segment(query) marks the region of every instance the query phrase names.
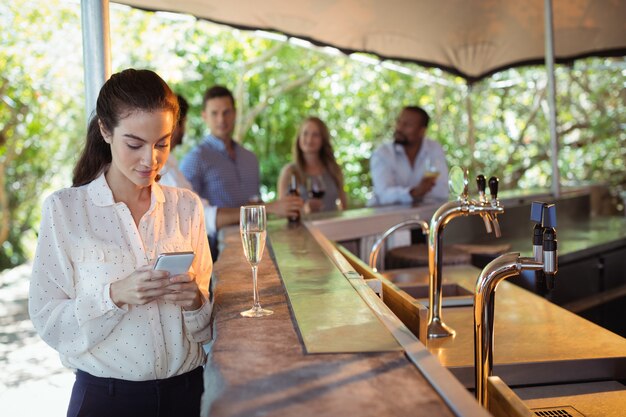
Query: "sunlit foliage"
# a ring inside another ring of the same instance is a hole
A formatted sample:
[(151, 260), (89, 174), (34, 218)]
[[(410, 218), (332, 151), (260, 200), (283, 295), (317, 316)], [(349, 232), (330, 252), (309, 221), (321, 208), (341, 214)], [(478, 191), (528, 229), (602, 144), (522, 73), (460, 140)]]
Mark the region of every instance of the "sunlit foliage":
[[(273, 198), (279, 170), (289, 160), (292, 142), (301, 119), (314, 114), (326, 121), (332, 132), (336, 156), (343, 168), (351, 206), (362, 205), (370, 194), (369, 158), (373, 149), (392, 135), (395, 118), (403, 105), (419, 104), (433, 116), (428, 135), (443, 144), (450, 165), (457, 164), (488, 175), (499, 174), (503, 189), (548, 187), (551, 180), (550, 152), (545, 70), (541, 68), (510, 69), (469, 87), (463, 80), (440, 71), (404, 63), (380, 62), (370, 56), (345, 56), (327, 48), (317, 48), (263, 34), (232, 29), (182, 15), (145, 12), (110, 3), (112, 65), (114, 72), (131, 66), (154, 69), (191, 103), (186, 142), (177, 152), (180, 157), (206, 133), (200, 116), (203, 91), (216, 82), (230, 87), (236, 95), (238, 112), (237, 139), (260, 157), (264, 198)], [(50, 190), (70, 184), (70, 173), (85, 133), (84, 95), (79, 1), (12, 0), (0, 6), (0, 269), (26, 260), (37, 228), (41, 200)], [(620, 188), (625, 183), (626, 59), (595, 59), (580, 60), (571, 67), (557, 67), (559, 154), (562, 183), (569, 186), (601, 181)]]

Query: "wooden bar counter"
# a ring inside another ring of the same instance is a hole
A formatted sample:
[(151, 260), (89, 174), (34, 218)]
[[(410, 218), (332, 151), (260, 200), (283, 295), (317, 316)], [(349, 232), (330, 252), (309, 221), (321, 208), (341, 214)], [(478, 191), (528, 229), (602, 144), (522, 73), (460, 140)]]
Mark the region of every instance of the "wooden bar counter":
[[(456, 415), (479, 416), (488, 415), (443, 367), (430, 375), (424, 375), (407, 357), (401, 349), (384, 352), (307, 354), (275, 260), (286, 254), (272, 253), (267, 248), (259, 268), (259, 287), (261, 305), (274, 311), (273, 315), (261, 318), (243, 318), (239, 313), (252, 305), (252, 283), (250, 267), (244, 258), (238, 230), (226, 230), (223, 249), (215, 266), (214, 285), (215, 308), (214, 319), (214, 338), (205, 372), (205, 390), (202, 407), (202, 416), (353, 416), (399, 416), (403, 415), (452, 416)], [(446, 379), (445, 384), (451, 387), (452, 398), (442, 398), (430, 382), (438, 372)], [(307, 232), (303, 226), (300, 231), (289, 232), (296, 236)], [(422, 353), (427, 361), (433, 359), (423, 348)], [(360, 297), (355, 290), (353, 297)]]

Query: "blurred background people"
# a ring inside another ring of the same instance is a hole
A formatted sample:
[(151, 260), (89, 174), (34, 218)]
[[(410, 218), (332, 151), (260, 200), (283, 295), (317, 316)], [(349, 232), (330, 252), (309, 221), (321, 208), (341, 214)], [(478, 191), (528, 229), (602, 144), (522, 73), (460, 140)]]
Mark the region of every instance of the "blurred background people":
[[(170, 155), (165, 165), (161, 170), (161, 177), (159, 181), (160, 185), (165, 185), (183, 188), (193, 191), (192, 185), (186, 178), (180, 170), (178, 166), (178, 162), (174, 155), (170, 153)], [(188, 103), (183, 96), (177, 95), (178, 102), (180, 108), (178, 121), (172, 134), (172, 138), (170, 144), (170, 150), (173, 150), (183, 142), (186, 129), (187, 114), (189, 107)], [(204, 208), (205, 226), (208, 236), (215, 236), (217, 232), (217, 218), (218, 208), (210, 204), (207, 199), (201, 197), (201, 201)], [(234, 212), (230, 215), (226, 214), (221, 216), (222, 226), (229, 224), (236, 224), (238, 221), (238, 216)], [(217, 248), (210, 247), (213, 260), (215, 261), (217, 256)], [(216, 243), (211, 244), (216, 246)]]
[(344, 181), (342, 172), (334, 156), (329, 130), (325, 123), (317, 117), (308, 117), (301, 125), (293, 145), (292, 157), (293, 161), (282, 168), (277, 185), (278, 197), (288, 196), (293, 175), (296, 179), (300, 194), (306, 202), (307, 207), (311, 212), (328, 211), (347, 208), (347, 198), (344, 189)]
[[(180, 169), (192, 185), (194, 191), (202, 198), (206, 199), (218, 208), (216, 221), (218, 230), (222, 225), (239, 223), (239, 207), (248, 203), (260, 203), (260, 175), (258, 159), (253, 153), (237, 143), (232, 136), (235, 128), (236, 114), (234, 97), (228, 89), (222, 86), (214, 86), (206, 90), (203, 100), (202, 118), (211, 132), (181, 160)], [(266, 204), (267, 212), (282, 217), (286, 217), (298, 213), (303, 205), (302, 199), (294, 196), (287, 196)], [(212, 248), (217, 248), (217, 235), (208, 235)]]
[(397, 120), (394, 135), (394, 141), (382, 144), (373, 152), (370, 163), (373, 186), (373, 196), (368, 205), (407, 204), (415, 204), (448, 201), (448, 168), (444, 152), (440, 144), (426, 137), (426, 132), (430, 119), (426, 111), (417, 106), (406, 106), (401, 112)]

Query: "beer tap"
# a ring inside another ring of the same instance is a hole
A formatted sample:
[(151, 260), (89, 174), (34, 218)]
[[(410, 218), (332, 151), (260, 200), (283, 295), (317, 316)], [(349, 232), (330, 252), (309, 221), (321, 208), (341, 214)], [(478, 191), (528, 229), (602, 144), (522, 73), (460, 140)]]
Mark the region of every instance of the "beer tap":
[(540, 220), (539, 227), (535, 226), (533, 233), (533, 258), (521, 257), (519, 253), (508, 253), (500, 256), (488, 264), (481, 272), (476, 282), (474, 300), (475, 381), (476, 396), (481, 405), (488, 408), (487, 378), (492, 374), (493, 358), (493, 340), (495, 301), (495, 295), (498, 284), (505, 279), (519, 275), (523, 270), (541, 271), (545, 278), (547, 288), (553, 288), (555, 275), (558, 269), (557, 262), (556, 213), (556, 205), (534, 202), (531, 209), (531, 219), (535, 221)]
[[(479, 202), (481, 206), (486, 207), (490, 206), (494, 208), (499, 207), (499, 201), (497, 197), (499, 181), (497, 177), (493, 176), (489, 179), (489, 183), (490, 199), (488, 199), (485, 192), (487, 183), (486, 178), (481, 174), (476, 177), (476, 179), (479, 195)], [(501, 232), (497, 215), (497, 211), (481, 211), (480, 215), (484, 222), (487, 233), (491, 233), (493, 230), (495, 237), (501, 237)]]
[(457, 201), (448, 202), (442, 205), (434, 214), (431, 220), (428, 239), (429, 269), (429, 306), (427, 332), (427, 338), (440, 338), (454, 335), (455, 331), (445, 324), (441, 318), (442, 308), (442, 251), (443, 245), (442, 241), (443, 231), (449, 221), (458, 216), (479, 215), (483, 218), (487, 232), (494, 231), (496, 236), (500, 237), (500, 229), (496, 214), (504, 213), (504, 208), (500, 205), (497, 196), (498, 180), (495, 176), (490, 178), (489, 185), (491, 196), (491, 201), (487, 200), (484, 193), (485, 189), (485, 177), (480, 174), (477, 178), (479, 193), (479, 202), (469, 199), (468, 194), (468, 186), (469, 182), (467, 170), (462, 171), (458, 167), (453, 174), (454, 167), (451, 171), (451, 176), (458, 177), (462, 176), (463, 186)]

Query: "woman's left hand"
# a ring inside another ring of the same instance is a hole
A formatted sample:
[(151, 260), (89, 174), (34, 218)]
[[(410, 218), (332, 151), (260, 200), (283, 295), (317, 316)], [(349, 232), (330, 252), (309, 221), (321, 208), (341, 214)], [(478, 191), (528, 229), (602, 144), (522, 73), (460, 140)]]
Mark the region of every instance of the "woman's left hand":
[(170, 285), (167, 287), (171, 292), (161, 297), (165, 300), (180, 306), (185, 310), (191, 311), (199, 309), (202, 305), (202, 300), (201, 293), (195, 280), (195, 275), (191, 272), (174, 276), (170, 278)]
[(318, 212), (322, 210), (323, 208), (323, 200), (315, 198), (312, 198), (306, 201), (305, 205), (309, 207), (308, 208), (309, 212)]

